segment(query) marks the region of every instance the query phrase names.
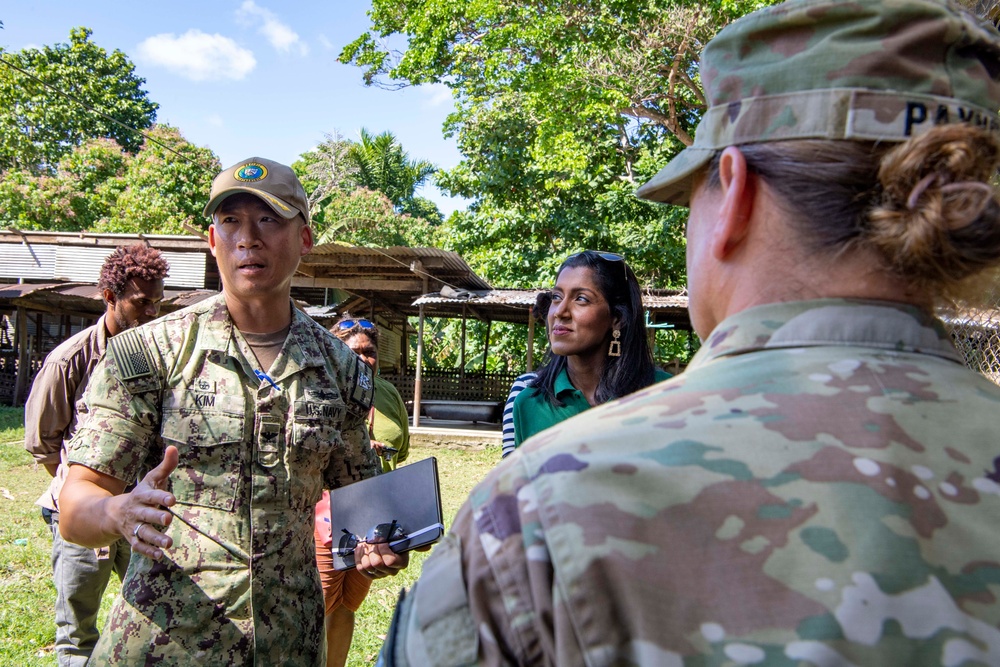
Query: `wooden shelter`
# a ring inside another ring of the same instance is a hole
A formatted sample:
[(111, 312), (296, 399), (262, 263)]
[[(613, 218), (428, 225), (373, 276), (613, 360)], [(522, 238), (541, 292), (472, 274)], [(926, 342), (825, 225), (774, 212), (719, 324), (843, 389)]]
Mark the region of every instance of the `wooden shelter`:
[[(487, 323), (486, 354), (492, 321), (526, 324), (534, 338), (534, 322), (529, 313), (540, 289), (494, 289), (455, 253), (435, 248), (370, 248), (330, 242), (316, 247), (302, 259), (292, 284), (292, 296), (311, 315), (327, 325), (346, 311), (378, 322), (382, 331), (379, 352), (382, 376), (395, 384), (404, 398), (414, 402), (414, 423), (419, 424), (421, 400), (474, 403), (501, 403), (517, 373), (466, 372), (463, 362), (457, 370), (423, 369), (425, 318), (462, 319), (474, 318)], [(141, 242), (161, 250), (170, 264), (164, 311), (186, 306), (221, 290), (219, 272), (204, 235), (178, 236), (17, 231), (0, 231), (0, 284), (0, 308), (0, 402), (21, 403), (44, 356), (60, 342), (95, 321), (105, 309), (95, 286), (105, 257), (117, 246)], [(690, 330), (684, 294), (653, 291), (643, 296), (652, 323)], [(417, 336), (416, 364), (410, 365), (408, 339)], [(526, 368), (535, 365), (528, 346)], [(416, 331), (409, 325), (408, 317), (419, 319)]]
[[(465, 320), (469, 315), (487, 323), (487, 329), (484, 350), (484, 366), (490, 344), (490, 325), (495, 321), (527, 324), (528, 337), (525, 371), (534, 370), (534, 352), (535, 320), (530, 313), (538, 295), (548, 290), (540, 288), (521, 289), (458, 290), (448, 287), (438, 292), (426, 294), (415, 300), (413, 306), (417, 308), (418, 324), (418, 341), (417, 362), (413, 382), (414, 392), (412, 397), (414, 426), (419, 426), (424, 384), (421, 360), (422, 354), (424, 321), (426, 317), (463, 318), (460, 369), (465, 367)], [(643, 305), (647, 313), (650, 336), (657, 328), (668, 327), (690, 332), (691, 326), (688, 315), (686, 294), (667, 290), (651, 290), (643, 295)], [(502, 405), (513, 381), (519, 372), (500, 374), (483, 372), (470, 377), (466, 374), (459, 380), (465, 380), (467, 391), (459, 393), (451, 402), (476, 404), (469, 406), (482, 414), (490, 412), (488, 403), (496, 402)], [(437, 373), (430, 376), (435, 395), (445, 393), (438, 385), (450, 381), (454, 384), (454, 378)], [(433, 398), (437, 404), (441, 399)]]
[[(19, 405), (25, 400), (33, 378), (48, 353), (64, 340), (92, 324), (107, 310), (100, 292), (94, 284), (64, 283), (21, 283), (0, 285), (0, 403)], [(188, 290), (166, 289), (160, 312), (165, 313), (193, 304), (218, 292), (208, 290)]]

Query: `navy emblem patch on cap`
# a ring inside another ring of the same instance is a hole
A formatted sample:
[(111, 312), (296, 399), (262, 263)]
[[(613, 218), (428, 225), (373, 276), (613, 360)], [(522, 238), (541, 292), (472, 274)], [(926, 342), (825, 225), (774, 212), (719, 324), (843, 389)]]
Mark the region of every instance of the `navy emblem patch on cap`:
[(249, 163), (236, 170), (234, 177), (238, 180), (244, 182), (253, 182), (263, 180), (267, 175), (267, 168), (258, 163)]

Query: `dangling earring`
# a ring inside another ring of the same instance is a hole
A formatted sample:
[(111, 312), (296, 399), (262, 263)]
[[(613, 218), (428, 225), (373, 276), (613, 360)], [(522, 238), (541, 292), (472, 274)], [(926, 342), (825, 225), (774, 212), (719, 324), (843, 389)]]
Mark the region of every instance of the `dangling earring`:
[(621, 333), (619, 329), (615, 328), (612, 333), (613, 337), (609, 347), (608, 355), (612, 357), (621, 357), (621, 344), (619, 340)]

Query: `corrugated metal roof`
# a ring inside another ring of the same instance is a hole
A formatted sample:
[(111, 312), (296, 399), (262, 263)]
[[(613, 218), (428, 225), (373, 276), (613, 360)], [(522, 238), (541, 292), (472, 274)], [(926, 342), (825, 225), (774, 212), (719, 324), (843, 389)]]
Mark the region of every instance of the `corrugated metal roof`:
[[(104, 262), (117, 246), (84, 247), (60, 245), (49, 245), (34, 242), (20, 244), (0, 243), (0, 277), (31, 280), (61, 280), (73, 282), (97, 282)], [(169, 274), (165, 282), (168, 287), (204, 288), (206, 272), (206, 253), (202, 251), (181, 252), (161, 250), (163, 256), (170, 266)]]
[[(548, 291), (540, 288), (523, 290), (509, 289), (497, 289), (480, 292), (468, 292), (466, 296), (444, 296), (440, 292), (423, 295), (414, 301), (413, 305), (450, 303), (455, 304), (467, 303), (471, 305), (482, 304), (502, 304), (524, 306), (529, 307), (535, 303), (538, 294)], [(648, 309), (662, 309), (687, 308), (689, 298), (684, 294), (647, 293), (642, 296), (643, 306)]]
[(199, 302), (205, 299), (217, 296), (220, 292), (213, 290), (193, 290), (189, 291), (173, 290), (165, 290), (164, 303), (173, 307), (173, 309), (180, 309)]
[(7, 284), (0, 284), (0, 299), (13, 299), (28, 295), (35, 292), (62, 287), (70, 287), (74, 286), (64, 283), (11, 283)]
[[(65, 283), (27, 283), (25, 284), (0, 284), (0, 307), (22, 306), (29, 309), (55, 310), (82, 315), (98, 316), (106, 310), (101, 293), (97, 286), (93, 284)], [(161, 307), (161, 312), (166, 313), (191, 305), (219, 293), (211, 290), (173, 290), (169, 289), (164, 291), (164, 297)]]
[[(432, 288), (441, 284), (463, 289), (489, 289), (490, 285), (472, 271), (471, 267), (456, 253), (436, 248), (420, 247), (414, 248), (397, 246), (385, 248), (360, 247), (337, 243), (329, 243), (314, 247), (310, 253), (303, 257), (299, 267), (300, 273), (321, 280), (348, 280), (352, 278), (389, 281), (402, 279), (420, 281), (426, 277)], [(369, 282), (367, 289), (373, 288)]]
[(34, 231), (0, 230), (0, 244), (16, 244), (20, 243), (101, 247), (113, 248), (122, 245), (144, 242), (156, 248), (175, 250), (200, 250), (207, 253), (207, 245), (204, 239), (198, 236), (178, 235), (158, 235), (111, 233)]
[[(467, 314), (475, 318), (518, 323), (527, 323), (530, 310), (538, 294), (548, 291), (540, 288), (528, 289), (502, 289), (470, 291), (453, 296), (439, 292), (426, 294), (418, 298), (412, 304), (413, 308), (423, 306), (427, 317), (460, 317), (464, 309)], [(688, 299), (686, 294), (663, 290), (654, 290), (643, 294), (643, 307), (650, 312), (652, 322), (674, 324), (678, 329), (690, 330), (691, 326), (687, 311)]]
[(951, 310), (943, 309), (937, 313), (938, 317), (947, 324), (954, 326), (972, 326), (995, 330), (1000, 328), (1000, 310), (988, 309), (969, 309), (958, 312)]

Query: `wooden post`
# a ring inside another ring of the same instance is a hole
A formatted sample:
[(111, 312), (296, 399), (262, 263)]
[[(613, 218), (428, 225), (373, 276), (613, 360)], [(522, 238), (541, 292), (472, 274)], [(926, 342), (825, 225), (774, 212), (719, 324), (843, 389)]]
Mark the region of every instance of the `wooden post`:
[(402, 334), (401, 338), (400, 363), (401, 373), (405, 376), (409, 366), (408, 323), (408, 318), (404, 313), (402, 324)]
[(424, 307), (422, 303), (419, 307), (419, 314), (418, 333), (414, 387), (413, 410), (413, 427), (419, 427), (420, 423), (420, 409), (422, 386), (422, 368), (424, 325), (425, 320), (424, 313)]
[(27, 313), (24, 307), (18, 306), (16, 311), (18, 350), (18, 365), (12, 404), (17, 407), (22, 404), (26, 395), (29, 377), (31, 354), (28, 341)]
[(485, 343), (483, 357), (482, 371), (485, 373), (487, 369), (487, 362), (490, 344), (490, 339), (492, 320), (487, 320), (486, 323), (487, 328), (486, 330)]
[[(425, 317), (423, 304), (419, 308), (418, 336), (414, 385), (413, 404), (413, 426), (418, 428), (420, 421), (420, 408), (422, 389), (422, 371), (424, 327)], [(419, 260), (414, 260), (410, 265), (410, 271), (422, 277), (422, 295), (427, 295), (429, 283), (427, 273), (423, 271), (423, 267)]]
[(534, 341), (535, 319), (532, 314), (532, 308), (528, 307), (528, 330), (527, 353), (526, 371), (531, 372), (533, 369), (533, 353)]
[(466, 356), (467, 334), (467, 321), (466, 304), (463, 303), (462, 311), (461, 334), (460, 361), (460, 382), (465, 378)]

